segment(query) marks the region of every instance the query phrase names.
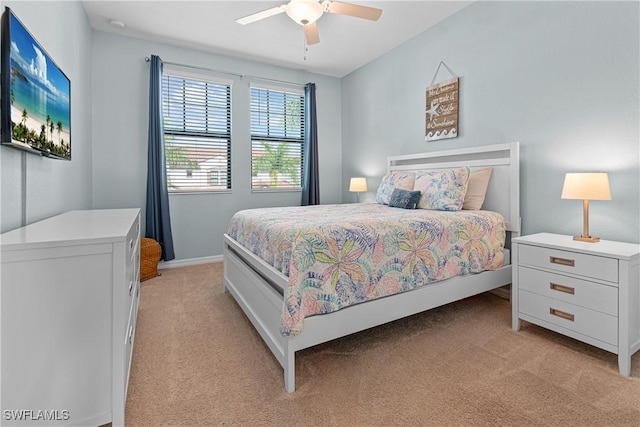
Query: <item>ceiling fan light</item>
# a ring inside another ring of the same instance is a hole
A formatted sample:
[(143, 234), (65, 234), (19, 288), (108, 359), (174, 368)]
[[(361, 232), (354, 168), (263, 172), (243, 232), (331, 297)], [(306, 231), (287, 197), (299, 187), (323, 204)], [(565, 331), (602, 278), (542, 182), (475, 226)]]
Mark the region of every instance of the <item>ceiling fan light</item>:
[(293, 0), (287, 5), (285, 10), (288, 16), (300, 25), (306, 25), (315, 22), (323, 13), (323, 6), (316, 0)]

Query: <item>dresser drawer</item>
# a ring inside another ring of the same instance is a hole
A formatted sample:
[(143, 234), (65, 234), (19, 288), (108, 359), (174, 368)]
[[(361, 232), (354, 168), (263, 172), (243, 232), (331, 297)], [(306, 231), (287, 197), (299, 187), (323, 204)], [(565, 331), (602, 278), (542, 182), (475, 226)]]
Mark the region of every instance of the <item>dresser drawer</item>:
[(518, 270), (518, 278), (519, 288), (541, 295), (611, 315), (618, 317), (618, 288), (614, 286), (609, 286), (559, 274), (520, 266)]
[(139, 259), (139, 239), (136, 239), (134, 245), (134, 250), (129, 256), (126, 266), (126, 274), (124, 284), (123, 282), (125, 296), (124, 301), (125, 307), (130, 307), (132, 302), (136, 287), (139, 282), (139, 270), (140, 266)]
[(132, 354), (134, 338), (135, 338), (135, 331), (137, 320), (137, 315), (139, 296), (139, 283), (134, 287), (132, 304), (130, 308), (128, 324), (124, 334), (125, 361), (124, 380), (125, 394), (127, 388)]
[(140, 225), (139, 216), (138, 216), (128, 232), (126, 238), (126, 243), (127, 259), (129, 259), (139, 245), (140, 235)]
[(563, 273), (572, 274), (592, 278), (604, 280), (613, 283), (618, 283), (618, 260), (616, 259), (573, 252), (528, 245), (521, 243), (518, 247), (518, 264), (544, 268)]
[[(127, 392), (130, 369), (131, 360), (133, 347), (133, 338), (134, 330), (132, 326), (127, 329), (127, 337), (125, 343), (125, 359), (124, 382), (124, 388), (125, 398)], [(129, 338), (129, 333), (130, 335), (131, 338)]]
[(590, 337), (614, 346), (618, 346), (618, 318), (613, 316), (557, 300), (521, 289), (519, 293), (519, 312)]
[(134, 265), (128, 265), (127, 270), (126, 279), (122, 285), (125, 289), (124, 290), (124, 298), (123, 303), (126, 308), (128, 313), (132, 304), (133, 299), (135, 294), (138, 281), (136, 278), (137, 272), (137, 267)]

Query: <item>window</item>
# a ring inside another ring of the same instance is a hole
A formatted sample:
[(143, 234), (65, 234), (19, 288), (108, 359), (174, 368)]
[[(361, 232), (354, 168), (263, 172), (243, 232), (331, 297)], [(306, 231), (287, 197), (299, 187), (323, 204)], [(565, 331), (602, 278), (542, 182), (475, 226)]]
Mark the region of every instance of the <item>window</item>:
[(297, 190), (301, 188), (301, 180), (304, 157), (303, 153), (304, 137), (304, 94), (302, 90), (298, 91), (292, 90), (286, 91), (257, 86), (251, 86), (251, 130), (252, 152), (252, 190)]
[(225, 191), (231, 188), (231, 84), (183, 76), (170, 73), (163, 75), (162, 80), (165, 150), (168, 188), (171, 193), (208, 191)]

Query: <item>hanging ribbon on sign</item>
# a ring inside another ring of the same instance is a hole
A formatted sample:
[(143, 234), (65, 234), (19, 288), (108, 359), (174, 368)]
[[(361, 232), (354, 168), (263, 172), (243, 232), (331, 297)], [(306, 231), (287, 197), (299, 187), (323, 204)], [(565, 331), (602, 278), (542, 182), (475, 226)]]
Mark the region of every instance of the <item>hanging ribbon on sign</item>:
[[(425, 137), (425, 141), (432, 141), (458, 137), (459, 89), (459, 79), (443, 61), (440, 61), (432, 80), (426, 91), (426, 101), (425, 118), (426, 122)], [(434, 84), (441, 66), (444, 66), (453, 78)]]

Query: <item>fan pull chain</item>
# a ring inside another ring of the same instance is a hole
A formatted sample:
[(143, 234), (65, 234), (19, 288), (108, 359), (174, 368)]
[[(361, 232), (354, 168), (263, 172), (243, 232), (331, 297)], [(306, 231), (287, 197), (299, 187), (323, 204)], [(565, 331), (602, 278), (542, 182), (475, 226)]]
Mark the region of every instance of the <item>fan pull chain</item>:
[(303, 34), (303, 59), (306, 63), (307, 58), (308, 46), (307, 47), (306, 36), (303, 30), (302, 36)]

